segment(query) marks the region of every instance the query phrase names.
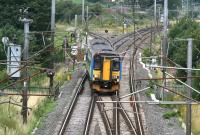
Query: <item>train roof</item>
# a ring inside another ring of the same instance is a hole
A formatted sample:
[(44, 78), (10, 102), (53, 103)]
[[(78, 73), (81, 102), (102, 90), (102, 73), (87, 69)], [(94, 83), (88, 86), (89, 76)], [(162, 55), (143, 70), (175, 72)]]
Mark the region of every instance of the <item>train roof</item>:
[(89, 49), (93, 56), (94, 55), (97, 53), (105, 53), (106, 54), (107, 53), (117, 55), (117, 54), (114, 50), (109, 43), (105, 42), (104, 40), (95, 38), (96, 39), (91, 40), (89, 44)]

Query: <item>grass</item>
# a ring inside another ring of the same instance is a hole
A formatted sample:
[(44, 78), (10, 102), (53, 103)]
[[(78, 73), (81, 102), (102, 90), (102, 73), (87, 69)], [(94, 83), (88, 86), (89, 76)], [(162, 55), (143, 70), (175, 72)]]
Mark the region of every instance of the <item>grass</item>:
[[(193, 135), (199, 135), (200, 133), (200, 127), (199, 129), (200, 121), (200, 105), (192, 105), (192, 129)], [(181, 119), (182, 117), (184, 123), (186, 120), (186, 106), (182, 105), (179, 109), (181, 113), (180, 113), (181, 115)]]
[[(82, 0), (72, 0), (73, 3), (80, 4), (82, 3)], [(57, 0), (59, 1), (61, 0)], [(68, 0), (64, 0), (66, 1)]]
[(20, 127), (18, 124), (19, 121), (17, 115), (19, 115), (14, 113), (18, 112), (16, 108), (12, 106), (8, 107), (10, 106), (7, 104), (5, 105), (1, 105), (0, 108), (0, 114), (1, 112), (0, 119), (0, 134), (3, 135), (6, 131), (7, 133), (7, 135), (8, 135), (20, 134), (21, 133), (17, 130), (21, 128)]
[[(41, 125), (40, 121), (42, 121), (49, 112), (52, 111), (56, 104), (53, 100), (53, 99), (41, 97), (32, 97), (34, 96), (29, 97), (28, 103), (28, 107), (30, 107), (34, 110), (29, 110), (28, 117), (28, 123), (23, 125), (22, 120), (21, 111), (21, 107), (16, 106), (7, 104), (1, 104), (1, 102), (5, 100), (8, 101), (10, 97), (6, 96), (0, 96), (0, 135), (11, 135), (30, 135), (34, 128), (36, 127), (40, 127)], [(32, 79), (30, 85), (31, 86), (44, 87), (48, 87), (49, 85), (49, 79), (45, 73), (42, 74), (33, 78)], [(57, 31), (62, 33), (57, 34), (55, 39), (56, 47), (61, 48), (62, 42), (65, 35), (69, 36), (70, 33), (68, 33), (65, 31), (67, 27), (66, 25), (62, 24), (58, 24), (57, 27)], [(56, 82), (61, 82), (61, 84), (67, 79), (65, 70), (63, 66), (63, 64), (59, 69), (58, 67), (56, 74), (54, 78)], [(6, 72), (5, 70), (0, 72), (0, 80), (1, 80), (6, 77)], [(21, 96), (17, 96), (16, 101), (11, 101), (20, 105), (23, 104), (19, 101), (21, 100)], [(30, 70), (31, 75), (32, 74), (38, 71), (32, 70)], [(33, 89), (30, 90), (33, 91), (41, 92), (41, 90)], [(15, 95), (11, 97), (14, 99)], [(21, 83), (20, 86), (21, 88)]]
[(153, 92), (153, 89), (151, 88), (147, 90), (146, 89), (145, 93), (147, 97), (150, 97)]
[(67, 80), (67, 76), (68, 72), (64, 71), (66, 70), (64, 66), (61, 66), (58, 70), (58, 71), (55, 76), (55, 78), (56, 82), (60, 82), (60, 84), (61, 86), (64, 82), (65, 81)]
[[(29, 110), (28, 117), (28, 123), (27, 124), (23, 124), (22, 121), (21, 111), (21, 107), (13, 106), (15, 105), (4, 104), (0, 104), (0, 135), (4, 135), (5, 133), (5, 128), (6, 130), (6, 135), (27, 135), (31, 134), (31, 133), (35, 127), (37, 127), (41, 126), (40, 122), (38, 124), (38, 121), (41, 121), (44, 119), (48, 112), (52, 111), (55, 106), (55, 102), (51, 99), (42, 97), (37, 97), (31, 96), (30, 98), (29, 96), (28, 105), (29, 107), (33, 108), (33, 110)], [(66, 79), (64, 72), (64, 68), (61, 68), (64, 66), (60, 66), (62, 67), (57, 69), (57, 73), (55, 76), (55, 80), (56, 82), (61, 81), (59, 82), (64, 82)], [(38, 81), (45, 80), (41, 85), (43, 84), (45, 87), (48, 83), (48, 79), (45, 74), (42, 75), (33, 79), (32, 85), (37, 85), (38, 87), (37, 83)], [(21, 96), (19, 96), (15, 98), (12, 96), (13, 99), (15, 99), (15, 103), (21, 104), (20, 99), (21, 101)], [(0, 97), (0, 102), (5, 100), (8, 101), (9, 97), (5, 96), (4, 97)]]
[(82, 4), (82, 0), (71, 0), (74, 2), (72, 3), (78, 4)]
[[(37, 107), (33, 112), (34, 115), (36, 120), (38, 120), (36, 121), (34, 122), (33, 127), (37, 127), (41, 126), (41, 125), (40, 121), (39, 123), (40, 124), (36, 125), (38, 121), (39, 120), (42, 121), (48, 113), (52, 111), (56, 104), (53, 99), (49, 98), (45, 98)], [(31, 131), (33, 130), (29, 130), (29, 134), (30, 132)]]
[[(36, 126), (38, 122), (40, 119), (44, 119), (47, 113), (51, 111), (55, 106), (55, 101), (54, 103), (53, 99), (47, 98), (43, 100), (42, 101), (36, 108), (33, 108), (33, 111), (29, 110), (28, 117), (28, 122), (29, 123), (25, 124), (22, 123), (21, 108), (10, 104), (1, 104), (0, 107), (0, 135), (5, 135), (3, 134), (10, 135), (30, 135), (32, 131)], [(9, 97), (1, 97), (1, 101), (4, 100), (5, 100)], [(40, 126), (39, 124), (38, 126)]]
[(55, 48), (58, 50), (62, 50), (63, 40), (66, 35), (67, 37), (67, 38), (69, 45), (70, 46), (74, 44), (75, 44), (75, 43), (74, 39), (72, 42), (71, 39), (71, 35), (72, 31), (69, 31), (67, 30), (71, 28), (68, 24), (59, 22), (60, 23), (56, 23), (56, 32), (57, 32), (59, 33), (55, 35)]
[[(0, 80), (2, 80), (6, 78), (7, 76), (6, 70), (1, 70), (0, 73)], [(0, 83), (0, 87), (4, 87), (7, 86), (7, 83)]]
[[(46, 73), (42, 73), (42, 74), (36, 76), (32, 78), (31, 79), (30, 83), (30, 87), (34, 87), (29, 89), (31, 90), (29, 91), (34, 92), (43, 92), (44, 93), (48, 91), (47, 89), (42, 89), (44, 86), (44, 88), (48, 88), (49, 87), (48, 82), (49, 78), (47, 77)], [(35, 88), (34, 89), (35, 85), (37, 87), (41, 87), (41, 89)], [(35, 71), (30, 71), (33, 72)]]
[(169, 111), (163, 114), (163, 118), (168, 119), (172, 118), (173, 117), (178, 117), (180, 114), (180, 112), (176, 111), (178, 112), (174, 111)]

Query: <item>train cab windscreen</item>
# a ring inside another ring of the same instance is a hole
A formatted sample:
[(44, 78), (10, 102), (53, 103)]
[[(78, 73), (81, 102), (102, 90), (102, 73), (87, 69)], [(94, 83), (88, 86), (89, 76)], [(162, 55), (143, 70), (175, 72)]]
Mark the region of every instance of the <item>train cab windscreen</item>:
[(100, 58), (95, 58), (94, 63), (94, 68), (95, 70), (99, 70), (101, 67), (101, 63)]
[(120, 69), (120, 60), (116, 58), (113, 60), (112, 67), (114, 71), (119, 71)]

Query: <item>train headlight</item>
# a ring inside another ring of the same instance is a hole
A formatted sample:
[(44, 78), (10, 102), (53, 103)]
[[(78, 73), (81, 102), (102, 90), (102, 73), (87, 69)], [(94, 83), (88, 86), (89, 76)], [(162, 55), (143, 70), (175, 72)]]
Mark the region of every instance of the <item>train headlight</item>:
[(111, 78), (115, 79), (118, 79), (118, 76), (114, 76)]
[(98, 78), (100, 76), (98, 75), (94, 75), (94, 78)]
[(98, 74), (94, 74), (96, 75), (93, 75), (93, 80), (97, 79), (98, 77), (99, 79), (99, 75)]

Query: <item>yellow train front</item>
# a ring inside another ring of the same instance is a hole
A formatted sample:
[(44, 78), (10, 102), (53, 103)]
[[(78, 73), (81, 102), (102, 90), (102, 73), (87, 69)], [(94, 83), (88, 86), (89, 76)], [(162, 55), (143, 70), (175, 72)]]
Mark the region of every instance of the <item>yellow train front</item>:
[(114, 51), (110, 45), (103, 41), (99, 39), (96, 39), (90, 43), (89, 48), (87, 54), (87, 69), (89, 77), (90, 83), (91, 88), (97, 92), (114, 92), (119, 90), (120, 88), (121, 73), (122, 67), (120, 58), (118, 54)]

